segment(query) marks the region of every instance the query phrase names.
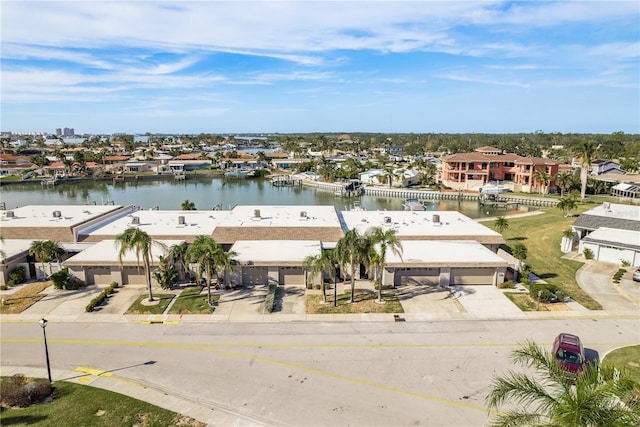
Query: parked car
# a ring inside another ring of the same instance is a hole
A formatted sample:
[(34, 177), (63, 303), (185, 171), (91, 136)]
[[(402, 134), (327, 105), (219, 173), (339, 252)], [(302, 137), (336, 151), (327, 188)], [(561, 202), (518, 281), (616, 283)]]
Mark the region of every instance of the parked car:
[(553, 345), (553, 355), (567, 373), (572, 374), (576, 374), (582, 370), (586, 362), (584, 350), (580, 339), (578, 336), (566, 333), (560, 333), (555, 339)]
[(633, 281), (640, 282), (640, 267), (636, 267), (634, 271), (632, 277)]
[(22, 179), (25, 180), (31, 179), (35, 177), (35, 176), (34, 172), (28, 172), (22, 176)]

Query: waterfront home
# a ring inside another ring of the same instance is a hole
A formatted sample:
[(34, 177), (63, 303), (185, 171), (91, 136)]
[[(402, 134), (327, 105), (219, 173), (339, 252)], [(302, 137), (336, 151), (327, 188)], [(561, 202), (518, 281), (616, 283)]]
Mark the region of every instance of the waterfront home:
[(580, 239), (578, 253), (584, 253), (585, 249), (590, 249), (595, 260), (617, 263), (627, 261), (632, 265), (636, 266), (640, 265), (640, 206), (617, 204), (606, 202), (581, 214), (571, 226)]
[[(534, 176), (535, 171), (543, 171), (554, 178), (558, 171), (558, 163), (551, 159), (532, 157), (525, 157), (512, 153), (502, 153), (499, 149), (491, 147), (483, 147), (473, 152), (452, 154), (442, 158), (441, 183), (455, 190), (476, 191), (491, 181), (499, 181), (503, 185), (508, 186), (512, 191), (527, 192), (533, 192), (536, 187)], [(556, 188), (553, 179), (549, 184), (550, 189)]]
[(22, 175), (29, 170), (36, 168), (30, 161), (28, 157), (24, 156), (19, 156), (11, 154), (4, 153), (0, 153), (0, 176), (15, 175)]
[(386, 184), (388, 181), (388, 174), (386, 171), (379, 169), (371, 169), (366, 171), (359, 174), (359, 179), (363, 184), (378, 185)]

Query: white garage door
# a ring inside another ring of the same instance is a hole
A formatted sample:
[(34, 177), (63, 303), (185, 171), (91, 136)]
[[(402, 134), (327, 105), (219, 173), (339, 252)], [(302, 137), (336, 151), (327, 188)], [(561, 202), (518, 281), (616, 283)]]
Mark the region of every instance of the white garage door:
[(450, 283), (453, 285), (493, 285), (494, 282), (495, 268), (490, 267), (488, 268), (451, 268), (451, 276)]
[(97, 284), (100, 285), (109, 284), (112, 282), (111, 275), (111, 271), (110, 267), (85, 267), (85, 281), (87, 285)]
[(430, 286), (439, 285), (439, 280), (440, 270), (437, 268), (400, 268), (395, 270), (394, 281), (394, 286), (411, 285), (423, 285)]
[(633, 251), (610, 247), (604, 246), (600, 246), (599, 255), (598, 260), (607, 262), (616, 263), (621, 263), (621, 260), (625, 260), (632, 263), (634, 259), (634, 255)]

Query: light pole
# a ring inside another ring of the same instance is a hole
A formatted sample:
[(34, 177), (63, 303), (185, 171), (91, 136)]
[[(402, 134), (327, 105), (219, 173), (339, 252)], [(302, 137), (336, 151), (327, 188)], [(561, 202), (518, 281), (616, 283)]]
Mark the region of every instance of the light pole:
[(339, 270), (338, 271), (339, 266), (336, 262), (334, 265), (334, 307), (337, 307), (337, 278)]
[(50, 366), (49, 356), (47, 343), (46, 332), (46, 327), (48, 322), (46, 319), (42, 318), (39, 322), (40, 326), (42, 327), (44, 339), (45, 349), (46, 360), (48, 377), (49, 382), (52, 383), (52, 379), (51, 375)]

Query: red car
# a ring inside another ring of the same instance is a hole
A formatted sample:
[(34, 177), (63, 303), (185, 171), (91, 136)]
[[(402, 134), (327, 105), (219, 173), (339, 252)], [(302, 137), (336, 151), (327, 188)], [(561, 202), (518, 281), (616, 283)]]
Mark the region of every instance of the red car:
[(561, 365), (565, 371), (571, 374), (575, 374), (583, 370), (586, 360), (584, 350), (579, 337), (578, 336), (566, 333), (561, 333), (555, 338), (552, 351), (556, 359)]

